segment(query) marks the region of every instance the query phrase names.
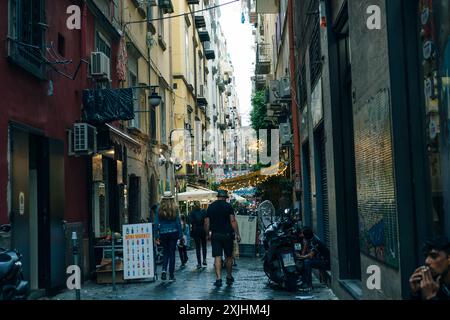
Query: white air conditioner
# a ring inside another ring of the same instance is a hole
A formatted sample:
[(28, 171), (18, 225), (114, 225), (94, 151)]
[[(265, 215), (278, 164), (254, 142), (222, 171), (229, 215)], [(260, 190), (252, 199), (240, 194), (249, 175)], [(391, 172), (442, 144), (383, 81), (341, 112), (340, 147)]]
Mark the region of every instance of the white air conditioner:
[(89, 155), (93, 154), (97, 152), (97, 131), (95, 127), (90, 125), (86, 123), (76, 123), (72, 130), (69, 130), (69, 155)]
[(111, 80), (111, 74), (110, 59), (102, 52), (92, 52), (91, 55), (91, 75), (95, 77), (97, 77), (103, 79)]

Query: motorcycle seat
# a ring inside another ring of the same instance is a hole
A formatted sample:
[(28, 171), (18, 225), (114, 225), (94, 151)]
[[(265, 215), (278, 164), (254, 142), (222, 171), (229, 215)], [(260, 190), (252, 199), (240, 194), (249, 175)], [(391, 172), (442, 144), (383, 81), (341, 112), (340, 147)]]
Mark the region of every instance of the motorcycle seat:
[(1, 253), (0, 256), (0, 280), (4, 278), (14, 267), (15, 262), (10, 255), (9, 255), (5, 253)]

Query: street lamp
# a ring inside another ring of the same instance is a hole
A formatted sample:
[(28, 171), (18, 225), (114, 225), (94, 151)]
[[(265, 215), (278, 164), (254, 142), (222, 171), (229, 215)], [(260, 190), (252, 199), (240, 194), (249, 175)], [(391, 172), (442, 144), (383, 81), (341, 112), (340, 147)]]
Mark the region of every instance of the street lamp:
[(150, 96), (149, 98), (149, 102), (152, 107), (156, 107), (160, 105), (162, 99), (161, 96), (158, 95), (155, 90), (155, 87), (153, 87), (153, 91)]

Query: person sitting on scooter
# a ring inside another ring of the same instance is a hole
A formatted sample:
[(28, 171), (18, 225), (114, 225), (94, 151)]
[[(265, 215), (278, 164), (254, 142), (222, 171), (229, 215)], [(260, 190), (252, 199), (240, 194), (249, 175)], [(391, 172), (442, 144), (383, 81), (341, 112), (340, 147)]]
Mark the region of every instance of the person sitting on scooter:
[(327, 246), (315, 235), (310, 227), (304, 227), (300, 235), (303, 239), (303, 249), (302, 254), (297, 255), (298, 258), (304, 260), (304, 265), (302, 279), (301, 289), (308, 290), (312, 289), (312, 269), (326, 270), (330, 270), (330, 252)]

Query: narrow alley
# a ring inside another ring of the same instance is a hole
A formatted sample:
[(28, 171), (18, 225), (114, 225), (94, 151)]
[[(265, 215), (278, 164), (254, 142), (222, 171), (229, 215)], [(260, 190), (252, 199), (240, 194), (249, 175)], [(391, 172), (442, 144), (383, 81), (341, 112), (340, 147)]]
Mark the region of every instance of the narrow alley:
[[(236, 258), (236, 265), (233, 269), (233, 274), (236, 280), (233, 286), (223, 286), (217, 289), (213, 284), (215, 279), (212, 256), (210, 258), (211, 246), (208, 250), (207, 267), (197, 270), (196, 265), (195, 250), (188, 251), (189, 259), (186, 267), (181, 269), (178, 255), (176, 262), (175, 282), (157, 280), (153, 282), (142, 282), (122, 284), (117, 284), (115, 293), (111, 285), (100, 285), (93, 282), (87, 282), (82, 286), (81, 295), (81, 300), (337, 300), (333, 292), (315, 278), (313, 291), (307, 292), (289, 292), (269, 283), (263, 269), (263, 265), (259, 258)], [(75, 300), (75, 292), (67, 290), (51, 298), (43, 298), (43, 300)], [(157, 273), (160, 275), (161, 267), (157, 265)]]

